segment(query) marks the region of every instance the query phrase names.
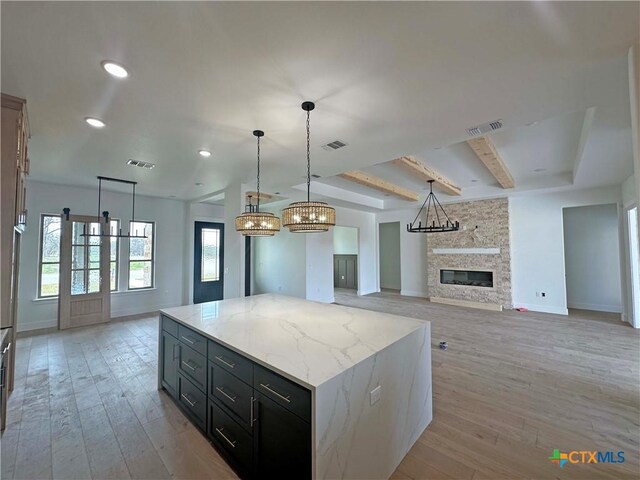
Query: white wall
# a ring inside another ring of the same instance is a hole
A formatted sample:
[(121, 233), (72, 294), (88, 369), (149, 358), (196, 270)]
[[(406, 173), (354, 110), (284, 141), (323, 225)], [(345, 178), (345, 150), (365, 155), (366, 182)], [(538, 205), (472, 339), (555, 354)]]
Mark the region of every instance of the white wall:
[(632, 175), (622, 184), (622, 198), (623, 206), (628, 206), (637, 202), (637, 197), (635, 177), (636, 176)]
[[(334, 248), (332, 232), (311, 234), (292, 234), (285, 227), (274, 238), (255, 238), (254, 243), (254, 293), (280, 293), (323, 302), (330, 302), (334, 301), (333, 290), (333, 254)], [(358, 294), (363, 295), (377, 291), (377, 238), (374, 214), (336, 207), (337, 224), (341, 226), (357, 227), (358, 231)], [(280, 216), (282, 211), (273, 209), (273, 213)]]
[(618, 215), (618, 206), (614, 204), (581, 207), (565, 208), (563, 212), (565, 258), (567, 299), (567, 307), (609, 312), (623, 312), (621, 285), (619, 220)]
[[(185, 206), (184, 202), (166, 199), (136, 196), (136, 219), (156, 222), (156, 245), (155, 288), (148, 290), (113, 293), (111, 303), (111, 316), (115, 317), (153, 311), (182, 304), (184, 284)], [(21, 246), (17, 328), (21, 331), (57, 326), (57, 299), (37, 300), (37, 286), (39, 243), (39, 220), (42, 213), (62, 213), (63, 207), (70, 207), (71, 214), (86, 215), (97, 215), (97, 188), (87, 188), (64, 186), (28, 180), (27, 191), (27, 208), (29, 212), (29, 223), (23, 236)], [(101, 210), (108, 210), (114, 219), (118, 218), (126, 231), (131, 212), (131, 194), (103, 191)], [(128, 242), (120, 241), (120, 287), (125, 289), (127, 281), (126, 260), (128, 256)]]
[(390, 223), (383, 223), (379, 224), (379, 238), (380, 282), (380, 287), (383, 288), (401, 290), (401, 259), (400, 236), (400, 222), (392, 222)]
[[(252, 259), (254, 263), (254, 294), (269, 293), (279, 293), (306, 299), (306, 234), (299, 234), (290, 233), (285, 227), (273, 237), (257, 237), (252, 240), (253, 244)], [(281, 210), (273, 210), (272, 213), (281, 217)]]
[(244, 253), (245, 245), (244, 237), (235, 230), (235, 217), (244, 212), (245, 206), (245, 199), (246, 185), (238, 183), (229, 186), (225, 191), (225, 207), (224, 211), (225, 215), (224, 256), (224, 299), (235, 298), (244, 296), (245, 288), (244, 280), (245, 274), (245, 257)]
[[(400, 246), (401, 268), (401, 294), (407, 296), (428, 297), (427, 256), (427, 234), (412, 233), (406, 232), (406, 224), (411, 222), (415, 217), (418, 207), (408, 209), (389, 212), (383, 212), (376, 215), (376, 224), (400, 221)], [(378, 278), (378, 291), (380, 287)]]
[[(563, 314), (567, 314), (562, 208), (613, 203), (618, 205), (621, 201), (621, 187), (605, 187), (575, 191), (516, 196), (510, 198), (510, 209), (513, 297), (514, 307), (523, 306), (535, 311)], [(547, 297), (537, 297), (535, 292), (545, 292)]]
[(358, 254), (358, 228), (337, 226), (333, 228), (333, 254), (354, 255)]

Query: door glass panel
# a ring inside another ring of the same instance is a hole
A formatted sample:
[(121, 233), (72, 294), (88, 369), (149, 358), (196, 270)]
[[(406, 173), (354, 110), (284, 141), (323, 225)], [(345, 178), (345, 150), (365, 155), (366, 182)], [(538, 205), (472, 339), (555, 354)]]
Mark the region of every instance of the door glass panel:
[(80, 236), (84, 233), (86, 223), (82, 222), (73, 222), (73, 232), (72, 241), (73, 245), (85, 245), (85, 237)]
[(89, 270), (89, 282), (88, 293), (92, 293), (99, 292), (100, 288), (100, 271), (98, 270)]
[(71, 289), (71, 295), (77, 295), (86, 293), (85, 276), (85, 270), (76, 270), (72, 272)]
[[(101, 232), (101, 225), (98, 223), (91, 223), (88, 228), (92, 234), (100, 234)], [(85, 237), (88, 238), (88, 243), (92, 245), (100, 245), (101, 241), (101, 237), (95, 236), (91, 236), (89, 237)]]
[(59, 275), (59, 264), (43, 264), (42, 267), (40, 291), (40, 296), (51, 296), (58, 295)]
[(85, 267), (85, 246), (72, 246), (72, 269), (80, 269)]
[(219, 252), (220, 230), (203, 228), (202, 231), (202, 244), (201, 267), (201, 282), (218, 281), (220, 277), (219, 272)]
[(89, 247), (89, 268), (99, 268), (100, 264), (100, 246), (98, 245), (92, 245), (90, 246)]

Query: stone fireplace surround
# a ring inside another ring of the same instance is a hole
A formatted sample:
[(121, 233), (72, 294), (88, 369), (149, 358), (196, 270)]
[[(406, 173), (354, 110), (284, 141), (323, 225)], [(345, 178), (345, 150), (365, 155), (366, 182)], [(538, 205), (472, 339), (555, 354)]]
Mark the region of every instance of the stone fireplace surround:
[[(450, 218), (460, 222), (461, 227), (460, 231), (429, 234), (427, 241), (428, 284), (430, 297), (461, 302), (467, 302), (511, 309), (512, 307), (511, 266), (509, 225), (509, 204), (507, 198), (496, 199), (448, 204), (444, 206)], [(440, 282), (440, 273), (442, 269), (451, 270), (493, 271), (493, 287), (488, 287), (444, 284)]]

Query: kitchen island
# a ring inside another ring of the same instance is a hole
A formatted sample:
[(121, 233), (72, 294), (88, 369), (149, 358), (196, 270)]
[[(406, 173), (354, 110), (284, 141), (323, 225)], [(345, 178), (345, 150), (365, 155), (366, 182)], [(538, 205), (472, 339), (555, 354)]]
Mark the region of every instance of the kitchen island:
[(159, 337), (159, 386), (169, 393), (192, 421), (198, 426), (243, 478), (314, 478), (387, 479), (432, 419), (430, 322), (336, 305), (328, 305), (280, 295), (266, 294), (161, 310)]

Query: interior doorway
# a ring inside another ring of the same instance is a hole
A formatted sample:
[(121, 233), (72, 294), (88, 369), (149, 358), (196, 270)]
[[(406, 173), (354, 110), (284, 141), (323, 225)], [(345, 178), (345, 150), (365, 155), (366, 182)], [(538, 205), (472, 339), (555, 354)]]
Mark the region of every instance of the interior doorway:
[(202, 222), (196, 221), (194, 235), (194, 279), (193, 300), (195, 304), (223, 299), (224, 267), (224, 223)]
[(631, 325), (636, 328), (640, 328), (640, 247), (638, 237), (638, 207), (636, 206), (626, 210), (626, 221), (629, 258), (630, 262), (629, 269), (630, 310), (629, 312)]
[(358, 290), (358, 256), (359, 252), (358, 239), (358, 228), (354, 227), (335, 226), (333, 230), (334, 260), (334, 288), (345, 288), (354, 290)]
[(564, 208), (563, 215), (566, 292), (567, 308), (618, 313), (623, 313), (623, 303), (620, 254), (620, 245), (618, 205), (614, 204)]
[(388, 290), (400, 292), (401, 288), (401, 270), (400, 247), (400, 222), (379, 223), (379, 246), (380, 286), (381, 290)]

